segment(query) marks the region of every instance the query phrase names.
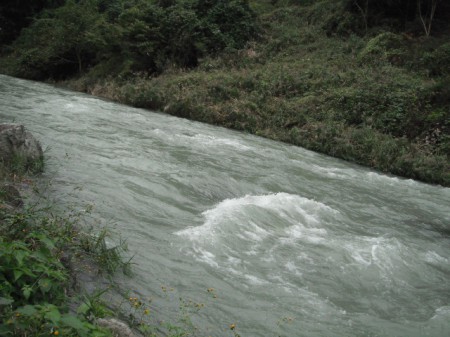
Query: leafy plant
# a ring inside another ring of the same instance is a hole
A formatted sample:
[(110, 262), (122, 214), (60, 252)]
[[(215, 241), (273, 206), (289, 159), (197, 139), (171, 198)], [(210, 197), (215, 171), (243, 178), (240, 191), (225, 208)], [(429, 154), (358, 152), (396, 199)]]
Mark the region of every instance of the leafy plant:
[(110, 336), (110, 332), (95, 325), (95, 319), (112, 313), (102, 304), (99, 293), (84, 297), (76, 314), (69, 311), (67, 293), (71, 286), (69, 280), (70, 270), (66, 261), (63, 265), (64, 256), (82, 254), (82, 249), (88, 247), (90, 256), (100, 262), (105, 261), (105, 269), (110, 272), (115, 271), (117, 266), (121, 265), (119, 254), (123, 249), (105, 247), (106, 231), (102, 232), (95, 240), (90, 236), (83, 235), (76, 227), (79, 223), (79, 213), (69, 213), (64, 216), (54, 215), (50, 208), (39, 208), (34, 206), (24, 208), (13, 213), (4, 211), (0, 206), (0, 335), (29, 336), (67, 335), (84, 337), (91, 336)]

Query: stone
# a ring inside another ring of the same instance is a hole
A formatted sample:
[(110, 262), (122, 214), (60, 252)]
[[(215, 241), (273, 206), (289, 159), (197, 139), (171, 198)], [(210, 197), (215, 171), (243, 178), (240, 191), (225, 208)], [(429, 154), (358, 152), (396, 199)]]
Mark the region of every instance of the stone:
[(97, 324), (102, 327), (109, 329), (114, 337), (135, 337), (135, 335), (127, 324), (117, 319), (113, 318), (101, 318), (97, 320)]
[(23, 125), (15, 124), (0, 124), (0, 161), (6, 168), (11, 167), (15, 165), (16, 169), (34, 172), (41, 172), (43, 168), (43, 151), (40, 144), (31, 133), (27, 131)]

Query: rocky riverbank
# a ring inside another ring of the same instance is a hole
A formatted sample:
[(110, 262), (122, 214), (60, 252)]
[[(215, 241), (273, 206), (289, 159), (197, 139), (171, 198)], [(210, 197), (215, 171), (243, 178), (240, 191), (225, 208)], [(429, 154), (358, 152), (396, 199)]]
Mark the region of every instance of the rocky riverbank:
[[(23, 189), (30, 191), (33, 186), (32, 177), (44, 170), (44, 157), (41, 143), (21, 124), (0, 124), (0, 335), (29, 336), (45, 335), (133, 337), (137, 335), (124, 323), (113, 316), (99, 298), (93, 301), (92, 293), (100, 279), (95, 271), (102, 270), (102, 266), (96, 265), (95, 254), (102, 254), (93, 248), (101, 242), (80, 229), (74, 219), (63, 215), (55, 215), (51, 209), (28, 205), (21, 194)], [(120, 256), (111, 257), (120, 265)], [(108, 286), (105, 280), (102, 286)], [(79, 294), (85, 294), (84, 300)]]
[(23, 125), (15, 124), (0, 124), (0, 208), (4, 210), (13, 211), (22, 207), (24, 203), (18, 188), (19, 184), (16, 183), (16, 177), (21, 176), (28, 172), (33, 173), (42, 172), (44, 159), (41, 145), (31, 133), (27, 131)]

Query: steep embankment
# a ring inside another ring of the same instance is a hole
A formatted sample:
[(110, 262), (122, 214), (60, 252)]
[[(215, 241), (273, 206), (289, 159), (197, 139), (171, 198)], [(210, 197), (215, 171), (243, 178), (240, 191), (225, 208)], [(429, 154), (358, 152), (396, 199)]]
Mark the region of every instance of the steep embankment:
[(450, 103), (449, 96), (450, 42), (446, 26), (437, 20), (435, 36), (425, 37), (418, 18), (403, 22), (399, 29), (399, 21), (376, 8), (361, 15), (351, 1), (338, 1), (300, 2), (292, 1), (293, 5), (277, 5), (276, 1), (261, 1), (251, 3), (261, 25), (259, 37), (238, 50), (229, 48), (213, 56), (203, 55), (194, 68), (165, 65), (162, 70), (150, 75), (144, 71), (132, 71), (116, 57), (106, 59), (77, 76), (62, 82), (71, 88), (139, 107), (161, 110), (170, 114), (236, 129), (287, 142), (397, 175), (450, 186)]

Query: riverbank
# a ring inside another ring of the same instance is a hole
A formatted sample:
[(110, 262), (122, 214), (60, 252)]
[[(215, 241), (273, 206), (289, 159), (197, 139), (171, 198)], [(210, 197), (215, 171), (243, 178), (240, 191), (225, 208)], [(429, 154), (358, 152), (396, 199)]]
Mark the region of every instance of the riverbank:
[(450, 186), (450, 104), (448, 91), (450, 59), (448, 34), (429, 38), (380, 31), (378, 27), (365, 36), (329, 34), (321, 25), (320, 17), (310, 18), (322, 11), (329, 16), (331, 8), (289, 6), (262, 11), (260, 17), (264, 24), (265, 35), (262, 41), (250, 43), (246, 49), (212, 58), (204, 58), (196, 69), (169, 69), (155, 78), (137, 74), (124, 80), (116, 76), (104, 76), (109, 72), (114, 73), (106, 63), (94, 68), (83, 76), (61, 83), (67, 87), (137, 107), (162, 111), (177, 116), (226, 127), (289, 143), (389, 173), (426, 182)]
[[(183, 67), (169, 64), (156, 73), (130, 70), (130, 64), (119, 55), (111, 55), (95, 65), (67, 78), (53, 80), (57, 84), (133, 106), (162, 111), (177, 116), (226, 127), (289, 143), (396, 175), (450, 187), (450, 110), (449, 91), (450, 47), (448, 26), (435, 24), (435, 35), (425, 36), (416, 22), (402, 29), (394, 28), (394, 19), (362, 28), (360, 14), (348, 10), (342, 2), (324, 1), (312, 4), (279, 4), (275, 1), (251, 2), (252, 9), (257, 13), (260, 26), (259, 37), (248, 42), (244, 48), (224, 50), (214, 55), (204, 55), (195, 67)], [(11, 58), (5, 57), (0, 66), (1, 72), (29, 78), (36, 75), (35, 68), (28, 70)]]
[[(0, 124), (0, 301), (0, 335), (27, 336), (59, 335), (66, 336), (116, 336), (114, 315), (94, 289), (101, 283), (99, 273), (113, 273), (120, 268), (126, 268), (127, 264), (122, 261), (123, 246), (110, 247), (106, 245), (105, 240), (108, 236), (106, 230), (99, 230), (99, 234), (90, 233), (79, 224), (86, 210), (63, 212), (57, 209), (58, 205), (51, 205), (40, 192), (38, 185), (34, 180), (43, 169), (44, 158), (40, 144), (23, 126), (14, 124)], [(121, 322), (122, 330), (121, 336), (134, 336), (131, 330)], [(103, 282), (101, 286), (108, 287), (108, 283)]]

